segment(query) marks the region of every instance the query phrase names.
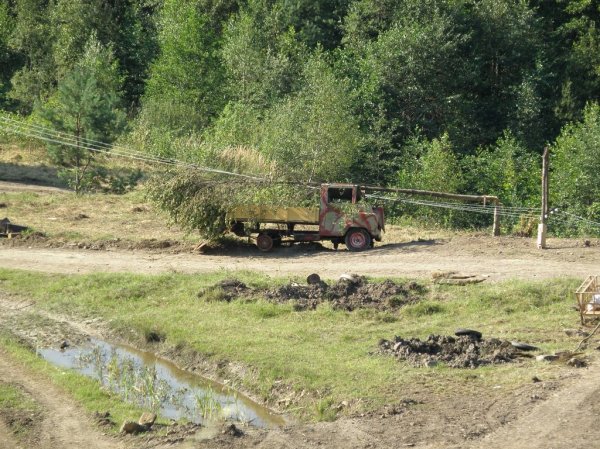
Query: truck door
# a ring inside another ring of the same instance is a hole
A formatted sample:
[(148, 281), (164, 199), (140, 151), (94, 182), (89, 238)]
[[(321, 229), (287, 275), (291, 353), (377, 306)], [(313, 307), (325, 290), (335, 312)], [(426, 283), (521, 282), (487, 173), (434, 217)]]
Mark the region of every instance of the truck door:
[(356, 204), (359, 193), (357, 185), (334, 185), (324, 184), (321, 190), (321, 201), (319, 225), (319, 232), (321, 236), (328, 237), (343, 237), (348, 227), (348, 214), (352, 212), (352, 205)]

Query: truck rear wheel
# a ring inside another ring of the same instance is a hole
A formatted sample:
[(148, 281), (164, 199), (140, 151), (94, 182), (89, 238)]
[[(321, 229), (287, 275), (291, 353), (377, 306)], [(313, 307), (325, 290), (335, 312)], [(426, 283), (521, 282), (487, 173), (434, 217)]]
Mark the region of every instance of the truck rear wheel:
[(370, 234), (365, 230), (361, 228), (351, 228), (347, 233), (345, 239), (345, 243), (349, 251), (361, 251), (370, 248), (372, 240)]
[(273, 247), (274, 245), (274, 241), (272, 237), (272, 236), (266, 233), (262, 233), (257, 236), (256, 243), (258, 249), (264, 252), (270, 251)]

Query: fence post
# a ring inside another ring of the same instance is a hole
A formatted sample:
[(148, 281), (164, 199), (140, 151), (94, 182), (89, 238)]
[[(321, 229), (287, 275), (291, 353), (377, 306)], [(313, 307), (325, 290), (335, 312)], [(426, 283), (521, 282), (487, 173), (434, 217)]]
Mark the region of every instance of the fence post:
[(546, 244), (547, 220), (548, 216), (548, 194), (549, 190), (548, 185), (549, 153), (549, 147), (545, 146), (542, 161), (542, 199), (540, 223), (539, 222), (538, 228), (537, 245), (538, 249), (546, 249)]
[(493, 237), (500, 236), (500, 219), (499, 206), (498, 201), (494, 203), (493, 225)]

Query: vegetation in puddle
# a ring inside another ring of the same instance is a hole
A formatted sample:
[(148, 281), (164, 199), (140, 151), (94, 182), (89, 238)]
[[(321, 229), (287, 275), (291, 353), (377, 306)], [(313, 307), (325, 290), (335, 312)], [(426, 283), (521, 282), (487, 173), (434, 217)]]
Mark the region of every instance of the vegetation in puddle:
[[(93, 374), (104, 385), (124, 399), (146, 409), (163, 414), (168, 414), (167, 409), (171, 409), (176, 412), (167, 417), (178, 418), (183, 417), (196, 422), (208, 419), (218, 419), (230, 417), (241, 420), (243, 416), (222, 415), (224, 408), (215, 391), (209, 388), (198, 389), (192, 386), (175, 383), (173, 378), (168, 378), (168, 373), (160, 372), (155, 365), (147, 366), (119, 352), (114, 347), (109, 350), (102, 346), (96, 344), (91, 350), (81, 351), (77, 358), (77, 363), (80, 368), (92, 368)], [(231, 396), (225, 402), (237, 402), (237, 397)], [(231, 410), (240, 410), (237, 406)]]
[(90, 352), (81, 352), (78, 361), (82, 366), (91, 366), (97, 378), (111, 390), (117, 393), (125, 400), (156, 412), (160, 406), (171, 398), (169, 386), (165, 380), (157, 378), (155, 367), (136, 366), (133, 359), (127, 358), (120, 360), (115, 350), (111, 351), (109, 358), (100, 346), (95, 346)]

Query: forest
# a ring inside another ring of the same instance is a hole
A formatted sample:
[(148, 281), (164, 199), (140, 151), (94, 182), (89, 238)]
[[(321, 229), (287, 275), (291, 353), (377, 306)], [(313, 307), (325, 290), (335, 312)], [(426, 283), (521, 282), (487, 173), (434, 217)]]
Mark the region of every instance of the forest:
[[(551, 155), (550, 206), (581, 218), (574, 224), (564, 221), (555, 230), (599, 230), (600, 209), (600, 4), (587, 0), (0, 0), (0, 112), (4, 117), (47, 126), (64, 133), (107, 144), (116, 143), (150, 155), (265, 176), (282, 182), (351, 182), (462, 193), (497, 195), (506, 206), (533, 207), (539, 206), (541, 154), (547, 145)], [(92, 155), (56, 144), (47, 147), (55, 164), (77, 174), (76, 187), (84, 189), (102, 168)], [(486, 225), (486, 217), (398, 205), (391, 213), (420, 216), (444, 225), (467, 226)], [(153, 191), (160, 204), (177, 203), (164, 186), (179, 188), (190, 183), (188, 174)], [(285, 197), (279, 186), (276, 195)]]

